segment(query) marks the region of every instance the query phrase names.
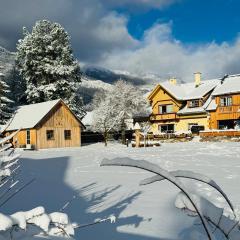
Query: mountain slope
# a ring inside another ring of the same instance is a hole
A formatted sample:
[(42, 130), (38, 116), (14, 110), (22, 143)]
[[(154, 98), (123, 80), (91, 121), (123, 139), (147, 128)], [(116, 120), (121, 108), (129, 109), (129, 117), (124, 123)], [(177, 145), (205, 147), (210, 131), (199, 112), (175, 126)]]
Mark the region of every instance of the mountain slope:
[(91, 66), (87, 65), (89, 66), (83, 66), (82, 69), (83, 75), (87, 77), (88, 78), (100, 80), (107, 83), (111, 83), (111, 84), (119, 80), (120, 79), (124, 80), (135, 85), (144, 85), (148, 83), (158, 82), (161, 78), (158, 76), (154, 74), (146, 74), (141, 76), (135, 75), (137, 74), (132, 74), (126, 71), (114, 70), (114, 71), (100, 67), (96, 66)]

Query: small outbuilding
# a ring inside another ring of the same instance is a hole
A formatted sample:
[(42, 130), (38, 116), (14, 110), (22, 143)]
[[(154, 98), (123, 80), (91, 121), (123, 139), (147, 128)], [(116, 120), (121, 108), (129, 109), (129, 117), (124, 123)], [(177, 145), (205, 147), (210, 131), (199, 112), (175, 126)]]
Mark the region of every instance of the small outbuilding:
[(17, 110), (11, 122), (5, 131), (5, 135), (10, 135), (14, 131), (21, 129), (16, 136), (12, 139), (15, 146), (17, 147), (31, 149), (57, 148), (72, 147), (77, 147), (81, 146), (81, 132), (84, 126), (80, 120), (69, 108), (60, 98), (56, 100), (21, 106)]

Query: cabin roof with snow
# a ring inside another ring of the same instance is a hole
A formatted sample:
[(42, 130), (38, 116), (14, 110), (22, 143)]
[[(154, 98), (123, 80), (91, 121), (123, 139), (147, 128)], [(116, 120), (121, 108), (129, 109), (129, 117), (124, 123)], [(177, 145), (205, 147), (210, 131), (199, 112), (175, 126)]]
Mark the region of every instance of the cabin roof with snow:
[[(16, 112), (12, 120), (6, 130), (6, 131), (10, 131), (18, 129), (29, 129), (34, 128), (37, 124), (41, 122), (43, 118), (47, 116), (52, 109), (60, 103), (62, 103), (66, 105), (61, 99), (56, 99), (58, 100), (55, 100), (39, 103), (27, 105), (20, 106), (16, 111)], [(72, 113), (77, 120), (81, 125), (83, 128), (84, 126), (77, 116), (73, 113)], [(72, 112), (69, 108), (67, 109)]]

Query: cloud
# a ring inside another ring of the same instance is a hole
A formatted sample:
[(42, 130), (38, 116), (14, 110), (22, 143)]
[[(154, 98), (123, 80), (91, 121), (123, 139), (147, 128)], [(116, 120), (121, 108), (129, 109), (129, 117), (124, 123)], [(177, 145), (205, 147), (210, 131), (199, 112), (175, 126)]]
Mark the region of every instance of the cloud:
[(50, 0), (7, 0), (0, 0), (0, 45), (14, 51), (18, 39), (22, 37), (22, 27), (27, 26), (30, 31), (36, 20), (47, 19), (58, 22), (64, 27), (71, 37), (71, 41), (75, 55), (82, 63), (99, 65), (113, 69), (124, 70), (139, 74), (148, 73), (157, 73), (163, 77), (175, 76), (187, 81), (193, 78), (193, 72), (198, 71), (202, 72), (204, 78), (218, 77), (226, 73), (240, 73), (240, 37), (236, 37), (235, 41), (231, 43), (224, 43), (218, 44), (214, 42), (196, 45), (183, 43), (174, 37), (172, 33), (172, 23), (163, 23), (157, 22), (151, 28), (146, 30), (141, 40), (134, 39), (128, 31), (127, 25), (129, 16), (114, 11), (114, 7), (137, 8), (162, 8), (181, 0), (123, 0), (119, 1), (111, 0)]
[(127, 70), (134, 73), (143, 74), (147, 72), (156, 73), (165, 78), (174, 76), (183, 80), (188, 81), (193, 79), (193, 73), (197, 71), (203, 72), (203, 78), (209, 78), (222, 76), (224, 74), (234, 74), (240, 72), (240, 38), (238, 38), (231, 44), (227, 43), (217, 44), (213, 42), (207, 44), (193, 45), (190, 44), (186, 45), (182, 43), (173, 37), (171, 29), (171, 23), (158, 23), (146, 31), (142, 40), (137, 49), (130, 49), (106, 56), (104, 60), (101, 64), (106, 67), (122, 70)]
[(134, 47), (138, 42), (128, 33), (127, 26), (127, 17), (117, 13), (115, 11), (106, 9), (104, 5), (98, 0), (93, 0), (89, 1), (85, 0), (78, 1), (72, 0), (20, 0), (22, 1), (14, 0), (0, 0), (0, 33), (1, 31), (0, 45), (11, 50), (15, 50), (15, 46), (18, 39), (22, 38), (22, 27), (25, 26), (30, 30), (37, 20), (46, 19), (60, 23), (70, 35), (72, 44), (75, 54), (81, 61), (93, 63), (99, 61), (105, 53), (113, 52), (118, 49), (128, 49)]
[(150, 9), (154, 8), (161, 9), (170, 5), (176, 2), (178, 2), (181, 0), (118, 0), (120, 1), (114, 0), (102, 0), (102, 2), (106, 4), (109, 7), (123, 7), (130, 8), (130, 10), (137, 9), (139, 10)]

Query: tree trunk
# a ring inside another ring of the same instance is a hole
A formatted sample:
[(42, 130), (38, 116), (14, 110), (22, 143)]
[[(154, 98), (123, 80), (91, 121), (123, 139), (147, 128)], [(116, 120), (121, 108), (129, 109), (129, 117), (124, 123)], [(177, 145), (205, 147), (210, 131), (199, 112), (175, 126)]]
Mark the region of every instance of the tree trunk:
[(104, 134), (104, 142), (105, 148), (107, 145), (107, 134), (108, 136), (107, 131), (105, 131)]
[(125, 135), (126, 133), (125, 124), (123, 120), (121, 127), (121, 139), (122, 137), (121, 141), (122, 139), (122, 144), (124, 144), (125, 146), (126, 142), (126, 136)]

